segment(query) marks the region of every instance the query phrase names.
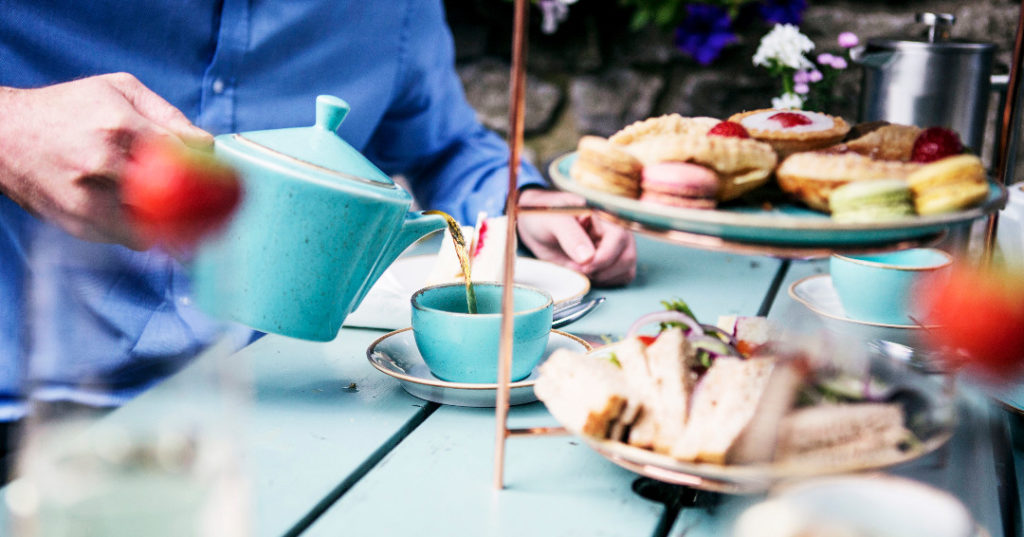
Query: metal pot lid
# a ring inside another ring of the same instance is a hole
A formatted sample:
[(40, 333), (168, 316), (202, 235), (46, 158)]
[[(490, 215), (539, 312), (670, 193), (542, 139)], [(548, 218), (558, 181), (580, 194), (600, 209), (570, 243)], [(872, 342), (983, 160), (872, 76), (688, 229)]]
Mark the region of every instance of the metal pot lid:
[(328, 95), (321, 95), (316, 98), (316, 122), (310, 127), (275, 129), (245, 132), (231, 135), (222, 141), (241, 151), (258, 157), (269, 166), (300, 170), (303, 175), (312, 176), (331, 182), (354, 183), (391, 189), (397, 189), (391, 178), (335, 133), (351, 107), (342, 99)]
[(870, 50), (887, 50), (963, 53), (980, 53), (995, 49), (994, 43), (971, 41), (951, 37), (952, 27), (955, 23), (955, 16), (947, 13), (934, 13), (926, 12), (916, 14), (916, 21), (923, 25), (921, 34), (917, 36), (896, 36), (869, 38), (866, 46)]

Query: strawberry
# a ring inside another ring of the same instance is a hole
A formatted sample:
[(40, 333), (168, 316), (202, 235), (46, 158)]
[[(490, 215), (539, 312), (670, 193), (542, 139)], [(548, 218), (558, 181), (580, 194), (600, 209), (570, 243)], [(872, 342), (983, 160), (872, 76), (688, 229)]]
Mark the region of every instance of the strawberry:
[(1024, 276), (1006, 269), (956, 266), (946, 282), (928, 282), (916, 291), (916, 299), (927, 313), (925, 321), (934, 327), (922, 332), (928, 346), (944, 355), (949, 365), (956, 367), (963, 366), (990, 380), (1009, 382), (1019, 378), (1024, 372)]
[(964, 147), (957, 133), (949, 129), (941, 127), (931, 127), (922, 131), (918, 136), (913, 146), (911, 160), (920, 163), (927, 163), (964, 152)]
[(750, 138), (748, 131), (739, 123), (727, 121), (721, 121), (709, 130), (707, 134), (710, 136), (717, 136), (741, 138)]
[(214, 155), (155, 139), (141, 142), (132, 148), (132, 159), (126, 167), (122, 180), (122, 197), (129, 219), (147, 242), (158, 243), (175, 251), (187, 251), (195, 247), (199, 240), (222, 225), (240, 202), (242, 195), (241, 182), (235, 170), (215, 159)]
[(795, 112), (780, 112), (770, 116), (768, 119), (776, 121), (784, 128), (789, 128), (798, 126), (811, 124), (812, 120), (805, 115)]

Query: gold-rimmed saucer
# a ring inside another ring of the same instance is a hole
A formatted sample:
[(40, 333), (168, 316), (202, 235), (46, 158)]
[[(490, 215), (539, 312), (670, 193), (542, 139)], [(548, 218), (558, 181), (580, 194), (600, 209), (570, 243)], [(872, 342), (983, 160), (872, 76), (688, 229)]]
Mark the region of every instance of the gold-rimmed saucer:
[[(404, 328), (381, 336), (367, 348), (367, 359), (376, 369), (398, 380), (407, 392), (418, 398), (443, 404), (474, 407), (491, 407), (495, 406), (497, 383), (478, 384), (445, 381), (434, 376), (424, 362), (416, 345), (411, 328)], [(589, 352), (592, 348), (584, 340), (562, 331), (552, 330), (545, 353), (545, 358), (558, 349), (562, 348), (581, 353)], [(538, 374), (536, 369), (527, 378), (510, 384), (510, 405), (529, 404), (537, 400), (533, 388)]]

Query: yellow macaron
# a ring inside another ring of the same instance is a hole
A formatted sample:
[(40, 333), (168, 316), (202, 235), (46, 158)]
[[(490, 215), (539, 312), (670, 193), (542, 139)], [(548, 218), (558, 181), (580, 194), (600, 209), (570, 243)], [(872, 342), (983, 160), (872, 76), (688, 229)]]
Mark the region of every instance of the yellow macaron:
[(978, 156), (964, 154), (941, 159), (925, 165), (907, 176), (906, 180), (913, 193), (916, 213), (925, 215), (956, 211), (976, 204), (984, 200), (989, 192), (989, 188), (984, 167)]

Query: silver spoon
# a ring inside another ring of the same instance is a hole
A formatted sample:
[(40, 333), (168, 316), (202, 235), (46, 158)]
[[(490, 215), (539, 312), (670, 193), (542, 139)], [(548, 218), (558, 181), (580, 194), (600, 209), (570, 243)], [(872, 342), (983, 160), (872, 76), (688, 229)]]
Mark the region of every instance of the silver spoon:
[(563, 327), (574, 322), (588, 314), (605, 300), (605, 297), (597, 297), (586, 301), (574, 302), (557, 306), (553, 311), (552, 328), (558, 328)]

